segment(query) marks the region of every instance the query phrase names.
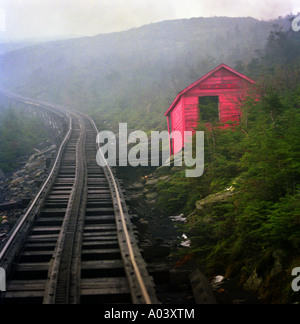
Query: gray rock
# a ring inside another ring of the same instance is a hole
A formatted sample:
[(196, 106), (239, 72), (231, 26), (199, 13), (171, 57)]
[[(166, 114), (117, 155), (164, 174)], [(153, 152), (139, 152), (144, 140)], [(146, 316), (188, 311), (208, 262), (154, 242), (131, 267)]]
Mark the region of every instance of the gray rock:
[(286, 253), (282, 250), (278, 250), (280, 249), (276, 250), (275, 250), (272, 255), (274, 260), (274, 265), (271, 272), (271, 276), (274, 276), (284, 271), (284, 266), (282, 265), (286, 264)]
[(153, 193), (146, 194), (146, 199), (152, 201), (150, 200), (154, 200), (158, 197), (158, 193), (156, 192), (151, 192)]
[(36, 178), (40, 178), (44, 176), (44, 170), (40, 170), (42, 171), (38, 171), (35, 175)]
[(170, 172), (175, 173), (179, 172), (184, 170), (186, 168), (184, 166), (180, 167), (182, 166), (174, 166), (170, 171)]
[(135, 183), (126, 189), (128, 191), (136, 191), (143, 190), (144, 188), (144, 184), (138, 182), (136, 183)]
[(140, 206), (140, 203), (143, 198), (143, 194), (133, 194), (135, 195), (131, 195), (129, 200), (129, 204), (131, 207), (135, 207)]
[(11, 186), (12, 184), (13, 186), (17, 184), (20, 184), (24, 182), (24, 178), (22, 177), (20, 177), (16, 179), (11, 182)]
[(191, 274), (190, 279), (191, 285), (193, 289), (196, 304), (200, 304), (204, 305), (209, 304), (217, 304), (217, 302), (212, 288), (209, 283), (208, 279), (201, 273), (199, 269), (197, 269)]
[(154, 180), (149, 180), (146, 182), (146, 186), (154, 186), (158, 184), (159, 180), (157, 179), (152, 179)]
[(230, 191), (225, 191), (227, 192), (216, 193), (218, 194), (211, 195), (207, 197), (206, 198), (196, 202), (196, 208), (199, 212), (200, 211), (209, 206), (214, 205), (218, 203), (226, 203), (230, 197), (231, 197), (235, 194), (234, 193)]
[(263, 279), (258, 277), (256, 270), (255, 270), (244, 285), (244, 288), (248, 290), (257, 291), (259, 288), (263, 281)]
[(159, 180), (160, 181), (166, 181), (171, 178), (169, 177), (171, 176), (162, 176), (164, 177), (160, 177)]
[(166, 166), (162, 166), (158, 168), (157, 168), (155, 172), (156, 173), (159, 175), (168, 175), (171, 168), (172, 167)]
[(148, 228), (149, 222), (142, 218), (142, 219), (139, 220), (137, 226), (139, 230), (140, 233), (146, 233)]
[(150, 208), (152, 205), (151, 211), (155, 211), (156, 201), (157, 200), (150, 200), (152, 201), (147, 201), (148, 205), (150, 205)]
[(38, 162), (27, 163), (25, 167), (26, 169), (31, 170), (38, 168), (38, 167), (42, 166), (43, 162), (42, 161), (38, 161)]

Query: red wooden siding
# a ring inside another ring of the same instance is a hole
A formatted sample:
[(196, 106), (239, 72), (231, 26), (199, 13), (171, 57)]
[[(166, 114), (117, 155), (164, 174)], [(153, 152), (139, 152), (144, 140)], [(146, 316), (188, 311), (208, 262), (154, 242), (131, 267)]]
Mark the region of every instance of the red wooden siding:
[(182, 137), (175, 132), (179, 131), (182, 135), (184, 131), (183, 120), (183, 106), (180, 100), (180, 103), (172, 110), (171, 115), (172, 134), (174, 135), (172, 143), (173, 151), (174, 154), (178, 153), (182, 148), (182, 146), (183, 142), (179, 140), (182, 140)]
[(185, 121), (186, 125), (185, 130), (188, 131), (192, 131), (197, 127), (199, 118), (199, 110), (198, 112), (199, 99), (196, 97), (190, 97), (186, 96), (185, 99)]
[[(165, 115), (170, 119), (170, 132), (178, 131), (181, 133), (182, 143), (184, 138), (184, 131), (194, 131), (198, 124), (199, 118), (199, 97), (210, 96), (219, 96), (219, 118), (220, 123), (224, 124), (232, 122), (238, 123), (240, 118), (240, 107), (243, 96), (255, 82), (222, 63), (221, 65), (200, 79), (178, 94), (178, 95), (168, 110)], [(171, 143), (173, 150), (170, 150), (175, 154), (177, 153), (182, 149), (183, 145), (174, 138)], [(224, 127), (229, 127), (225, 125)]]

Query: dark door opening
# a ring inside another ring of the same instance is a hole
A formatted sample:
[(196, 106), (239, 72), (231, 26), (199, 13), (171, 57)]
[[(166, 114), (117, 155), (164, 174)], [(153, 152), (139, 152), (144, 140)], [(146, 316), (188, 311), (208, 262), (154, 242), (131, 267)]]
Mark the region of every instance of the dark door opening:
[(219, 96), (202, 96), (204, 97), (199, 97), (200, 120), (203, 122), (213, 123), (214, 122), (219, 122), (220, 118), (219, 117)]

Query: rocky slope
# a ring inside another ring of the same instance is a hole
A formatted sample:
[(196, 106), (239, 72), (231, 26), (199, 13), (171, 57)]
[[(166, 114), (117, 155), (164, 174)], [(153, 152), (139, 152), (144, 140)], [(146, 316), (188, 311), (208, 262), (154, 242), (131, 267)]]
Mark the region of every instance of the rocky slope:
[[(171, 167), (161, 167), (157, 169), (142, 170), (131, 168), (124, 168), (119, 171), (119, 175), (123, 180), (131, 211), (135, 214), (134, 220), (139, 232), (141, 245), (152, 275), (153, 275), (158, 289), (158, 294), (161, 300), (166, 304), (173, 303), (188, 304), (195, 303), (195, 298), (189, 277), (200, 268), (196, 258), (191, 253), (191, 242), (184, 232), (184, 225), (194, 215), (170, 215), (159, 208), (159, 193), (158, 184), (161, 182), (168, 182), (170, 175), (179, 170)], [(258, 304), (260, 302), (256, 294), (239, 286), (238, 278), (226, 278), (217, 274), (209, 278), (210, 287), (214, 292), (218, 304)], [(195, 207), (195, 213), (208, 208), (213, 204), (226, 203), (226, 199), (232, 195), (231, 190), (223, 193), (218, 194), (198, 202)]]
[(0, 244), (6, 239), (10, 231), (16, 222), (23, 213), (25, 209), (31, 200), (36, 194), (46, 178), (49, 166), (53, 155), (56, 151), (56, 146), (49, 143), (43, 143), (40, 149), (35, 149), (36, 153), (27, 159), (20, 163), (20, 168), (14, 173), (6, 178), (0, 179)]

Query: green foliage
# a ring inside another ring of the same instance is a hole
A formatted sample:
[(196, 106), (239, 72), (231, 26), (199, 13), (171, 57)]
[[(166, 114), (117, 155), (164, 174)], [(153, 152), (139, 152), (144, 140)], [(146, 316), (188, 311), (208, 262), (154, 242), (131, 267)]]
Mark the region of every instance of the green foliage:
[(268, 238), (268, 240), (272, 246), (281, 247), (285, 247), (285, 249), (295, 249), (300, 251), (300, 189), (293, 195), (288, 195), (282, 198), (269, 209), (266, 222), (263, 226), (264, 235)]
[[(288, 88), (299, 81), (299, 69), (300, 47), (300, 41), (299, 34), (292, 30), (284, 31), (278, 24), (275, 29), (270, 34), (267, 40), (267, 43), (263, 51), (259, 50), (256, 50), (257, 56), (249, 61), (243, 59), (244, 63), (241, 59), (236, 61), (236, 68), (241, 72), (255, 80), (261, 79), (262, 82), (268, 82), (279, 85), (281, 90)], [(296, 75), (298, 72), (298, 78)]]
[(200, 117), (202, 122), (207, 122), (211, 123), (215, 122), (219, 120), (219, 99), (216, 95), (215, 97), (202, 97), (199, 99), (200, 105), (199, 103)]
[[(257, 101), (250, 97), (243, 103), (241, 125), (224, 130), (216, 127), (214, 122), (210, 128), (205, 129), (205, 124), (200, 122), (198, 130), (205, 130), (205, 173), (201, 178), (184, 181), (185, 191), (191, 193), (185, 198), (187, 203), (179, 205), (181, 211), (192, 212), (194, 207), (191, 202), (207, 203), (202, 209), (198, 207), (197, 211), (190, 219), (185, 229), (192, 241), (192, 251), (209, 274), (222, 273), (242, 276), (246, 281), (255, 269), (264, 277), (267, 285), (275, 280), (271, 275), (275, 262), (272, 255), (275, 250), (284, 251), (286, 257), (284, 266), (288, 267), (298, 257), (300, 250), (300, 92), (300, 73), (298, 69), (298, 58), (289, 54), (289, 64), (285, 58), (280, 59), (287, 51), (286, 46), (290, 46), (294, 36), (284, 32), (271, 34), (264, 58), (259, 58), (256, 62), (263, 62), (270, 51), (274, 51), (275, 45), (284, 46), (279, 53), (274, 53), (276, 64), (282, 65), (273, 69), (258, 86), (261, 100)], [(272, 301), (275, 295), (280, 297), (281, 302), (289, 298), (289, 289), (284, 288), (285, 296), (272, 285), (269, 293), (262, 292), (264, 298)], [(228, 192), (233, 191), (225, 200), (217, 199), (215, 194)], [(171, 190), (175, 195), (178, 189), (174, 183)], [(293, 45), (300, 49), (300, 44), (297, 39)], [(181, 187), (184, 182), (182, 178), (177, 184)], [(287, 279), (283, 284), (290, 284)], [(293, 82), (289, 82), (291, 75)], [(209, 196), (213, 202), (209, 203)], [(249, 67), (254, 68), (253, 64)]]
[(39, 120), (35, 117), (28, 115), (25, 111), (21, 109), (10, 108), (1, 114), (0, 125), (0, 168), (5, 172), (13, 171), (17, 167), (20, 157), (31, 155), (34, 146), (38, 144), (48, 137)]
[[(251, 121), (249, 122), (246, 135), (237, 128), (233, 135), (239, 135), (240, 140), (236, 152), (243, 153), (232, 156), (227, 142), (227, 150), (221, 150), (220, 157), (212, 161), (207, 171), (213, 170), (211, 176), (213, 180), (211, 185), (219, 179), (217, 188), (221, 188), (221, 178), (227, 185), (230, 178), (230, 174), (234, 177), (238, 177), (234, 185), (236, 193), (234, 202), (236, 206), (235, 229), (239, 244), (241, 240), (246, 243), (247, 250), (254, 250), (267, 246), (272, 247), (275, 240), (279, 246), (288, 244), (287, 236), (291, 238), (290, 248), (298, 248), (299, 242), (295, 239), (299, 234), (299, 229), (296, 225), (299, 212), (299, 197), (298, 186), (300, 182), (300, 166), (299, 143), (300, 130), (299, 126), (300, 118), (300, 112), (291, 103), (287, 104), (286, 98), (282, 98), (271, 90), (261, 102), (252, 106)], [(229, 134), (225, 132), (220, 136), (226, 140)], [(234, 165), (230, 172), (226, 172), (227, 168)], [(285, 226), (285, 231), (280, 230)], [(281, 235), (276, 238), (276, 233)], [(294, 96), (298, 96), (297, 91)], [(219, 146), (218, 140), (216, 146)], [(231, 155), (232, 159), (228, 159)]]
[(161, 194), (159, 200), (159, 204), (162, 209), (166, 210), (170, 213), (177, 213), (185, 207), (188, 198), (190, 193), (190, 185), (188, 180), (187, 182), (183, 172), (177, 173), (168, 180), (168, 182), (164, 181), (159, 182), (158, 187)]

